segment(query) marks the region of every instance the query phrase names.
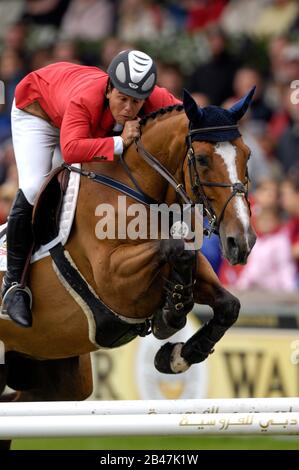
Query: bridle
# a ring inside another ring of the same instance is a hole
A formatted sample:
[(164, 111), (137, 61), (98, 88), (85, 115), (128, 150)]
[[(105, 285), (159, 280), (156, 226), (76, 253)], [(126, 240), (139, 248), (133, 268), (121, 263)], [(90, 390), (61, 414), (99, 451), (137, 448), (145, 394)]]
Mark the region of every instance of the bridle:
[[(251, 216), (250, 204), (248, 197), (248, 182), (249, 184), (248, 168), (246, 168), (245, 182), (229, 183), (206, 182), (201, 180), (196, 164), (196, 158), (194, 150), (192, 146), (192, 136), (209, 131), (220, 131), (232, 129), (237, 129), (238, 125), (231, 125), (227, 126), (208, 127), (196, 129), (190, 129), (186, 137), (188, 166), (190, 185), (192, 192), (196, 198), (196, 202), (202, 204), (204, 209), (204, 215), (207, 216), (209, 227), (204, 229), (204, 234), (211, 238), (212, 233), (219, 234), (219, 228), (227, 207), (230, 202), (236, 195), (244, 195)], [(164, 166), (148, 151), (144, 147), (139, 137), (135, 142), (136, 147), (139, 154), (145, 161), (168, 181), (185, 203), (194, 206), (195, 204), (188, 196), (182, 183), (180, 185)], [(218, 218), (209, 200), (204, 191), (204, 187), (212, 187), (231, 188), (232, 190), (223, 207)]]
[[(246, 169), (246, 179), (244, 183), (240, 182), (234, 183), (221, 183), (201, 181), (196, 164), (196, 158), (192, 144), (192, 136), (205, 132), (232, 129), (236, 129), (237, 125), (226, 126), (208, 127), (197, 129), (190, 129), (186, 137), (187, 151), (184, 161), (188, 158), (188, 165), (190, 184), (192, 192), (196, 196), (196, 204), (189, 197), (183, 184), (177, 182), (173, 175), (162, 165), (160, 161), (144, 148), (140, 138), (136, 139), (135, 143), (138, 154), (148, 163), (148, 165), (161, 175), (174, 189), (183, 202), (192, 208), (198, 203), (202, 204), (204, 209), (204, 214), (208, 219), (209, 227), (204, 229), (204, 235), (210, 236), (214, 233), (219, 234), (219, 228), (229, 202), (237, 195), (244, 195), (246, 201), (250, 212), (250, 204), (248, 198), (248, 184), (249, 180), (247, 168)], [(78, 173), (82, 176), (85, 176), (95, 182), (106, 185), (148, 205), (153, 204), (160, 204), (161, 202), (155, 200), (146, 194), (140, 187), (133, 175), (131, 170), (127, 164), (124, 155), (120, 155), (120, 161), (126, 173), (137, 190), (137, 191), (126, 185), (112, 178), (90, 171), (83, 170), (64, 163), (63, 166), (69, 170)], [(211, 187), (232, 188), (232, 192), (226, 201), (222, 209), (218, 218), (211, 204), (204, 191), (204, 187)]]
[[(219, 131), (233, 129), (237, 129), (238, 125), (229, 125), (227, 126), (223, 126), (189, 129), (189, 132), (186, 138), (187, 146), (187, 152), (189, 176), (191, 189), (196, 198), (197, 202), (203, 204), (204, 210), (209, 222), (209, 229), (206, 230), (206, 234), (210, 237), (214, 233), (219, 234), (219, 228), (227, 207), (231, 200), (238, 195), (244, 195), (251, 216), (250, 203), (248, 197), (248, 188), (249, 180), (248, 169), (246, 166), (245, 182), (227, 183), (207, 182), (201, 180), (196, 164), (196, 158), (194, 150), (192, 146), (192, 136), (209, 131)], [(232, 188), (232, 191), (230, 195), (223, 206), (218, 219), (211, 204), (204, 191), (204, 187), (211, 187)]]

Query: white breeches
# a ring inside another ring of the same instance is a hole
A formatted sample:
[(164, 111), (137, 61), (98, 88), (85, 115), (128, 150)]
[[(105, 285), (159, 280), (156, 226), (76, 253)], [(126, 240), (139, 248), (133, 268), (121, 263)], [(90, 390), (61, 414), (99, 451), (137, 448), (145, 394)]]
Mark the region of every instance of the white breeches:
[(19, 186), (29, 203), (33, 205), (37, 194), (43, 183), (46, 177), (52, 169), (60, 165), (62, 161), (59, 145), (60, 130), (56, 128), (43, 119), (32, 115), (17, 108), (13, 102), (11, 117), (12, 134), (14, 150), (19, 180)]

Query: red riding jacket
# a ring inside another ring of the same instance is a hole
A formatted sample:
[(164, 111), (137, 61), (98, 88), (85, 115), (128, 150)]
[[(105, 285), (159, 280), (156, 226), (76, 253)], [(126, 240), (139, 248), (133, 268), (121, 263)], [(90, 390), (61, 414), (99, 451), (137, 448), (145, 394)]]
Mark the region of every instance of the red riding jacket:
[[(108, 75), (97, 67), (84, 66), (65, 62), (61, 62), (46, 66), (27, 75), (16, 87), (15, 95), (17, 108), (22, 109), (37, 100), (52, 122), (54, 126), (60, 128), (60, 141), (63, 157), (66, 162), (71, 163), (90, 161), (96, 156), (102, 156), (107, 160), (113, 160), (114, 154), (114, 141), (112, 137), (107, 137), (113, 129), (115, 123), (109, 108), (106, 103), (105, 95), (108, 79)], [(141, 109), (141, 116), (163, 107), (175, 104), (180, 102), (165, 89), (156, 86), (154, 90)]]

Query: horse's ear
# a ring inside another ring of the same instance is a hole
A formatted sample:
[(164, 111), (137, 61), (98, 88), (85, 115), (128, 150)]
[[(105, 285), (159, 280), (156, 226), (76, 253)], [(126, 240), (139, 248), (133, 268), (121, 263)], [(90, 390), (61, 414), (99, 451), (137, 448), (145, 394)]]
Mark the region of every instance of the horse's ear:
[(235, 120), (236, 122), (240, 120), (246, 112), (249, 106), (255, 91), (256, 87), (255, 85), (247, 94), (236, 103), (228, 110), (231, 114)]
[(183, 103), (186, 114), (190, 122), (198, 121), (201, 117), (201, 111), (200, 109), (191, 95), (185, 88), (183, 91)]

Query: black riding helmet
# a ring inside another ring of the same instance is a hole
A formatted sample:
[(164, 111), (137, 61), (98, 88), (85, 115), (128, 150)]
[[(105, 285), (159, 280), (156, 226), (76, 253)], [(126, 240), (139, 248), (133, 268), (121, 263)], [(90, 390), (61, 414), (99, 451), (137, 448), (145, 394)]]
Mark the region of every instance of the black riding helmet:
[(156, 84), (157, 76), (156, 66), (150, 56), (138, 50), (126, 50), (121, 52), (113, 59), (108, 68), (107, 72), (114, 87), (121, 92), (125, 94), (141, 100), (146, 99), (152, 92)]

